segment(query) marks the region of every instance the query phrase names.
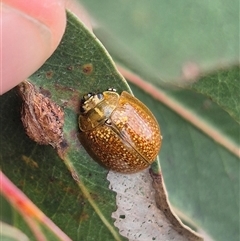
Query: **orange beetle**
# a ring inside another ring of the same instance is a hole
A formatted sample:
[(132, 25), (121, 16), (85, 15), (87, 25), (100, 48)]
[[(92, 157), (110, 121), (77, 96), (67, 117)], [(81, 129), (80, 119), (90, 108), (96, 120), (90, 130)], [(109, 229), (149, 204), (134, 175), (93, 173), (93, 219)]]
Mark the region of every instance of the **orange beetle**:
[(132, 173), (140, 171), (148, 167), (156, 158), (161, 147), (162, 139), (159, 126), (154, 116), (146, 106), (136, 98), (125, 91), (123, 91), (120, 96), (115, 89), (109, 89), (101, 93), (89, 93), (82, 98), (79, 120), (80, 136), (80, 140), (82, 144), (93, 159), (101, 163), (111, 170), (123, 173)]

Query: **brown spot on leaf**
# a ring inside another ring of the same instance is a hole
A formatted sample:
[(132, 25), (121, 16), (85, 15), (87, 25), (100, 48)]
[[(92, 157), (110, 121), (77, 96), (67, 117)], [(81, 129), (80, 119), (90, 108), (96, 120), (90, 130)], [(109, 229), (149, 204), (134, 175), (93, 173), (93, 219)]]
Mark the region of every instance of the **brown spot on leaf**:
[(51, 70), (49, 71), (47, 71), (46, 74), (46, 78), (48, 79), (52, 79), (53, 75), (53, 71)]
[(69, 66), (68, 65), (67, 70), (71, 71), (75, 68), (73, 66)]
[(56, 90), (66, 92), (64, 91), (75, 92), (76, 90), (70, 87), (58, 84), (54, 84)]
[(21, 179), (23, 180), (18, 181), (18, 187), (22, 187), (21, 188), (25, 186), (25, 180)]
[(86, 212), (82, 212), (80, 217), (79, 220), (81, 222), (85, 221), (89, 219), (89, 216)]
[(84, 64), (82, 67), (82, 72), (86, 75), (90, 75), (93, 71), (93, 66), (90, 62), (89, 64)]

